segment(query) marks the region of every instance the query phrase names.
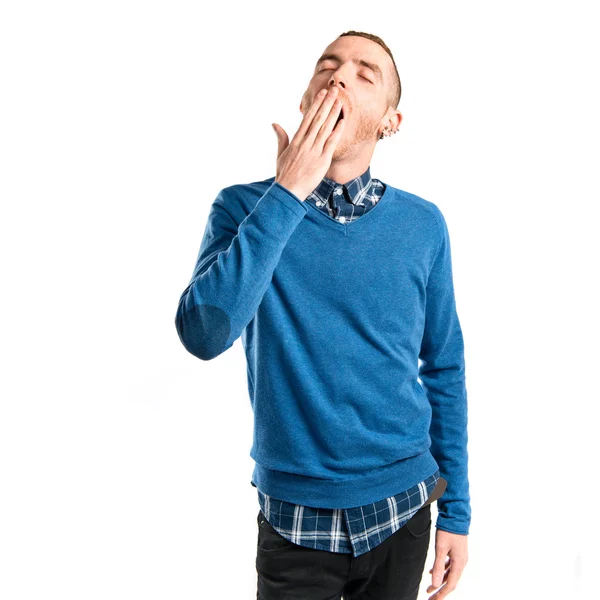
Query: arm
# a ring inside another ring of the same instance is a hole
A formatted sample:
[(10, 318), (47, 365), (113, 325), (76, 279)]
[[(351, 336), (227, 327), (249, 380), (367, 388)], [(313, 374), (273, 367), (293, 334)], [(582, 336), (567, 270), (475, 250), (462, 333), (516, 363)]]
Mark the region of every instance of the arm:
[(419, 376), (424, 385), (432, 408), (432, 420), (430, 428), (431, 452), (440, 468), (440, 475), (448, 481), (446, 491), (438, 501), (437, 528), (453, 533), (468, 534), (471, 516), (468, 471), (467, 394), (465, 384), (464, 346), (461, 328), (456, 309), (453, 283), (450, 241), (447, 226), (441, 211), (436, 206), (436, 213), (440, 242), (427, 283), (425, 328), (419, 357), (422, 361), (419, 370)]
[(283, 250), (292, 234), (307, 212), (307, 207), (293, 194), (277, 182), (273, 183), (238, 227), (227, 209), (226, 190), (221, 190), (211, 207), (192, 278), (180, 298), (175, 320), (175, 324), (180, 340), (189, 352), (202, 360), (209, 360), (216, 357), (231, 347), (255, 314), (268, 287)]

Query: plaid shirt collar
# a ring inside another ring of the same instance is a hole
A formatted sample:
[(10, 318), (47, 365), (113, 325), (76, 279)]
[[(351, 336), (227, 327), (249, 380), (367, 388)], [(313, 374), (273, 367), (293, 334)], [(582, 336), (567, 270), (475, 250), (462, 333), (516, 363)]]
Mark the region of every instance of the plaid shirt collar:
[(315, 190), (308, 196), (307, 200), (312, 200), (319, 207), (327, 203), (333, 193), (339, 194), (343, 194), (345, 200), (349, 200), (352, 204), (362, 206), (364, 205), (364, 201), (370, 194), (373, 183), (370, 172), (370, 165), (363, 174), (355, 178), (344, 184), (340, 184), (326, 177), (323, 178)]

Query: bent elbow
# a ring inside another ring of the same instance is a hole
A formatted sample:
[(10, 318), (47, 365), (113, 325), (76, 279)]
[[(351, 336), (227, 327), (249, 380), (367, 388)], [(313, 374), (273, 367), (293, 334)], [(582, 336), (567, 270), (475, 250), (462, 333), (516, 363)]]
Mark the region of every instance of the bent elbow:
[(231, 346), (227, 344), (230, 334), (230, 320), (228, 316), (220, 307), (205, 304), (203, 305), (196, 305), (184, 312), (179, 310), (176, 317), (175, 323), (179, 338), (186, 350), (201, 360), (207, 361), (217, 357)]

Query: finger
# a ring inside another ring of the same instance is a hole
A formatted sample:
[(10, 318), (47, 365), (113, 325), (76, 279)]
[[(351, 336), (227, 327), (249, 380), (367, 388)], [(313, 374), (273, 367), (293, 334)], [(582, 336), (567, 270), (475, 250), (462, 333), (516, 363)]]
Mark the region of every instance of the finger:
[(332, 133), (328, 138), (323, 148), (323, 154), (327, 156), (330, 160), (332, 158), (333, 152), (339, 141), (343, 132), (345, 125), (345, 119), (342, 119), (335, 127)]
[(302, 120), (299, 128), (294, 137), (294, 138), (303, 139), (308, 131), (311, 124), (324, 99), (326, 98), (328, 90), (324, 87), (316, 96), (313, 102), (305, 114)]
[(314, 143), (317, 147), (323, 147), (324, 143), (329, 137), (336, 124), (337, 119), (340, 114), (342, 107), (342, 102), (338, 97), (334, 102), (328, 115), (325, 121), (321, 127)]
[(273, 123), (272, 126), (274, 130), (277, 137), (278, 148), (277, 153), (277, 159), (282, 154), (289, 144), (289, 139), (286, 131), (277, 123)]
[(429, 574), (432, 575), (431, 580), (431, 584), (427, 590), (428, 591), (435, 590), (441, 586), (448, 577), (448, 571), (452, 565), (452, 561), (450, 557), (446, 557), (446, 562), (443, 573), (435, 573), (439, 576), (442, 575), (442, 579), (436, 579), (433, 575), (433, 571), (435, 568), (435, 564), (433, 569), (429, 569)]
[(450, 558), (445, 551), (441, 552), (437, 550), (436, 555), (433, 567), (432, 574), (432, 585), (436, 588), (441, 585), (444, 572), (448, 565)]
[(447, 596), (451, 592), (456, 588), (464, 567), (461, 567), (454, 562), (450, 569), (444, 586), (435, 594), (428, 600), (441, 600)]
[(323, 125), (331, 113), (335, 102), (339, 94), (339, 90), (335, 95), (330, 92), (328, 92), (326, 96), (313, 119), (305, 136), (306, 141), (313, 145)]
[(426, 592), (429, 593), (439, 589), (443, 584), (447, 583), (448, 577), (450, 572), (450, 568), (451, 567), (447, 568), (444, 574), (442, 581), (439, 585), (436, 586), (432, 584), (427, 587)]
[[(451, 562), (451, 560), (450, 556), (447, 556), (446, 561), (444, 567), (446, 569), (448, 568)], [(431, 574), (433, 573), (433, 569), (432, 567), (429, 571), (429, 574)]]
[(445, 596), (443, 596), (446, 585), (444, 587), (439, 589), (436, 593), (428, 598), (428, 600), (440, 600)]
[(432, 596), (427, 600), (441, 600), (444, 598), (454, 590), (456, 589), (456, 583), (450, 577), (446, 584), (442, 587)]

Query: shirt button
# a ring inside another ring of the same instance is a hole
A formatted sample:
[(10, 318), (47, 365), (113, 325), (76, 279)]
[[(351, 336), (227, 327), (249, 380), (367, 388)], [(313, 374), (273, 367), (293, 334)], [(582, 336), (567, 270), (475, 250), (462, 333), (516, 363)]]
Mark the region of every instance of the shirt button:
[(337, 187), (336, 189), (335, 187), (334, 194), (336, 195), (340, 195), (344, 192), (343, 191), (341, 187)]
[(344, 223), (346, 222), (346, 217), (342, 216), (340, 217), (339, 218), (339, 222)]

